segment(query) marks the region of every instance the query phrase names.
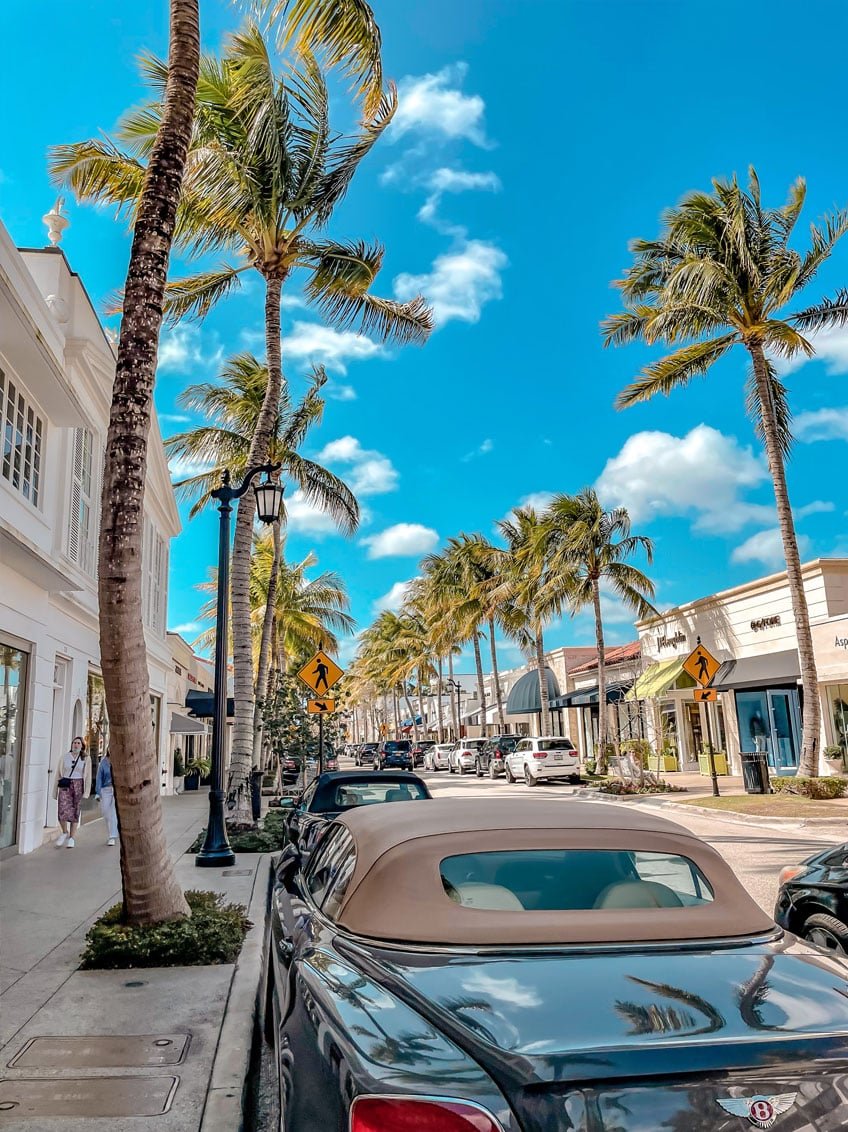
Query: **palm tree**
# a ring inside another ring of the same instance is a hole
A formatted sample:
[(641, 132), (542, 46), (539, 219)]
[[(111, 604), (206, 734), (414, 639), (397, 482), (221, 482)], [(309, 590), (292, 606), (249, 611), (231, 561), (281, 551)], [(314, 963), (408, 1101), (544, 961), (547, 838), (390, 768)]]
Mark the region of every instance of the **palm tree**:
[(817, 674), (796, 534), (788, 495), (785, 464), (792, 443), (791, 418), (785, 390), (772, 359), (814, 355), (814, 345), (805, 334), (848, 324), (848, 288), (813, 306), (787, 312), (786, 308), (811, 281), (848, 228), (848, 211), (838, 211), (811, 228), (811, 248), (802, 255), (788, 245), (805, 200), (805, 182), (797, 180), (784, 207), (763, 209), (758, 177), (752, 167), (747, 192), (735, 180), (714, 180), (712, 193), (692, 192), (664, 216), (662, 234), (654, 240), (633, 242), (634, 261), (618, 284), (626, 310), (607, 319), (602, 326), (606, 346), (641, 340), (650, 345), (662, 342), (674, 347), (673, 353), (644, 367), (642, 375), (619, 395), (618, 407), (626, 407), (685, 385), (738, 345), (747, 351), (751, 364), (746, 403), (765, 448), (772, 480), (795, 621), (803, 689), (803, 732), (800, 774), (818, 774), (819, 711)]
[[(224, 251), (232, 261), (168, 285), (171, 320), (205, 316), (218, 302), (240, 286), (243, 272), (258, 271), (265, 287), (265, 338), (268, 384), (248, 455), (248, 466), (265, 465), (283, 382), (280, 319), (282, 285), (296, 272), (305, 271), (304, 297), (335, 327), (373, 334), (384, 341), (424, 342), (432, 329), (432, 314), (421, 297), (403, 304), (373, 296), (369, 291), (382, 265), (383, 247), (361, 241), (342, 243), (325, 238), (322, 231), (347, 191), (358, 166), (392, 120), (398, 100), (392, 86), (356, 137), (331, 136), (326, 83), (320, 69), (308, 53), (283, 81), (275, 75), (267, 46), (257, 26), (251, 25), (230, 39), (222, 59), (203, 57), (198, 88), (195, 126), (174, 238), (193, 258)], [(51, 158), (53, 174), (63, 177), (79, 198), (134, 210), (150, 139), (162, 111), (157, 101), (124, 117), (117, 134), (126, 152), (107, 139), (54, 148)], [(253, 744), (254, 702), (248, 590), (253, 502), (249, 492), (240, 500), (235, 528), (232, 576), (235, 714), (231, 755), (236, 773), (249, 774)], [(144, 64), (150, 82), (160, 88), (166, 72), (160, 61), (148, 57)]]
[(611, 732), (606, 694), (605, 649), (601, 601), (601, 585), (605, 586), (640, 618), (656, 612), (650, 600), (655, 594), (654, 584), (646, 575), (627, 561), (636, 551), (643, 550), (649, 564), (653, 557), (653, 543), (648, 537), (631, 535), (630, 518), (626, 508), (604, 511), (594, 489), (586, 488), (575, 495), (557, 495), (550, 503), (543, 516), (548, 536), (548, 548), (552, 576), (567, 575), (569, 579), (568, 602), (574, 614), (590, 606), (594, 611), (596, 644), (598, 653), (599, 759), (600, 773), (604, 771)]

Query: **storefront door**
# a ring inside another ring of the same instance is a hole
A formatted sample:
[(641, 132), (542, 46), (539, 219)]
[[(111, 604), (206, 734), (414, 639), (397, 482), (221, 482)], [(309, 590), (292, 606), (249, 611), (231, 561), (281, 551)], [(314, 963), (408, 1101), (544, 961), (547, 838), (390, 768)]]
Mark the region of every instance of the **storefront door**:
[(770, 765), (779, 772), (788, 769), (797, 769), (798, 761), (797, 731), (798, 697), (794, 690), (777, 690), (768, 692), (769, 711), (772, 728)]
[(0, 643), (0, 850), (13, 846), (17, 840), (17, 823), (21, 765), (23, 749), (24, 699), (28, 658), (26, 653), (12, 647)]
[(698, 758), (701, 752), (705, 747), (700, 710), (700, 705), (694, 702), (686, 701), (685, 706), (689, 744), (689, 757), (693, 760)]

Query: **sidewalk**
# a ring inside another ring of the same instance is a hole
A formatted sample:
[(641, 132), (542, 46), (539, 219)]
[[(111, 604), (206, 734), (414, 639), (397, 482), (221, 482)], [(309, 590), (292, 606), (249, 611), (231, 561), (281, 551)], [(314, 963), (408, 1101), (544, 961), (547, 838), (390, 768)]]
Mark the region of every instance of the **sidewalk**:
[[(268, 859), (260, 855), (242, 855), (233, 869), (197, 869), (186, 850), (204, 823), (209, 808), (206, 792), (163, 799), (166, 833), (182, 886), (223, 892), (229, 900), (247, 905), (256, 927), (250, 932), (237, 965), (127, 971), (77, 971), (79, 957), (89, 924), (120, 898), (119, 849), (107, 847), (102, 820), (86, 824), (73, 850), (46, 845), (29, 855), (9, 858), (0, 868), (0, 1129), (54, 1132), (58, 1121), (65, 1132), (102, 1128), (115, 1132), (155, 1128), (159, 1132), (192, 1132), (215, 1125), (203, 1120), (213, 1072), (219, 1075), (218, 1046), (231, 1050), (232, 1040), (220, 1038), (227, 1013), (243, 1014), (252, 992), (242, 977), (237, 1000), (233, 981), (248, 962), (255, 995), (267, 898)], [(237, 1132), (231, 1111), (227, 1130)], [(231, 1086), (227, 1096), (240, 1102)]]

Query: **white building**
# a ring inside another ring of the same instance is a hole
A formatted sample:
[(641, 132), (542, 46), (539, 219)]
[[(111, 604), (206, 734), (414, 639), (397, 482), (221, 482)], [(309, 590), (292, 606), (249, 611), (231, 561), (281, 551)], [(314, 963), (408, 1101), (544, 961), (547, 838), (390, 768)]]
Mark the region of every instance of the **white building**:
[[(57, 821), (51, 787), (56, 766), (75, 735), (85, 736), (96, 763), (109, 742), (100, 668), (96, 573), (100, 481), (116, 356), (81, 282), (58, 247), (17, 249), (0, 223), (0, 623), (0, 852), (34, 850)], [(166, 765), (168, 729), (166, 714), (167, 679), (173, 663), (165, 633), (169, 543), (181, 528), (158, 426), (154, 415), (151, 432), (145, 507), (143, 565), (143, 609), (150, 680), (151, 716), (161, 765)]]
[(174, 754), (179, 750), (184, 766), (196, 758), (208, 758), (211, 754), (211, 723), (189, 715), (187, 704), (190, 692), (212, 694), (214, 686), (214, 668), (202, 658), (197, 656), (189, 643), (176, 633), (168, 632), (167, 636), (172, 659), (167, 688), (167, 698), (169, 717), (169, 737), (164, 762), (161, 766), (161, 779), (162, 793), (174, 793)]

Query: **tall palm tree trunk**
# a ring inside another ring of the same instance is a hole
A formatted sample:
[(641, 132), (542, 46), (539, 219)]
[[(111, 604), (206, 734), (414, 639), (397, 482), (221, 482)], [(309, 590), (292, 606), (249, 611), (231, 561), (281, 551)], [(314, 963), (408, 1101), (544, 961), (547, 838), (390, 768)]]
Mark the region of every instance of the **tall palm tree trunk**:
[(422, 667), (418, 666), (418, 682), (417, 695), (419, 714), (424, 732), (424, 737), (426, 740), (428, 733), (428, 726), (426, 718), (423, 695), (423, 676)]
[(392, 690), (393, 717), (394, 721), (394, 738), (399, 740), (401, 731), (401, 725), (397, 687)]
[[(239, 824), (252, 822), (249, 781), (253, 764), (254, 700), (253, 654), (250, 615), (249, 576), (255, 506), (254, 492), (250, 490), (239, 500), (232, 558), (232, 581), (231, 586), (234, 686), (234, 716), (229, 791), (236, 803), (228, 819)], [(270, 442), (279, 406), (282, 383), (280, 335), (280, 301), (283, 276), (270, 274), (266, 278), (265, 313), (266, 354), (268, 369), (268, 383), (248, 457), (248, 467), (264, 464), (267, 460)]]
[(255, 697), (253, 748), (253, 764), (254, 770), (261, 765), (261, 758), (263, 731), (263, 715), (264, 705), (267, 698), (270, 672), (270, 656), (276, 610), (276, 599), (282, 552), (281, 524), (279, 520), (272, 525), (273, 545), (273, 554), (271, 571), (269, 579), (258, 660)]
[(596, 644), (598, 656), (599, 752), (596, 762), (597, 771), (602, 774), (606, 772), (607, 760), (607, 745), (609, 741), (608, 708), (606, 697), (605, 649), (600, 596), (599, 579), (592, 579), (593, 606), (595, 621)]
[(491, 653), (492, 671), (500, 732), (503, 734), (505, 730), (505, 717), (502, 690), (500, 683), (495, 636), (495, 624), (493, 618), (489, 618), (488, 623), (489, 627), (490, 647)]
[(551, 732), (551, 721), (543, 635), (542, 625), (538, 622), (535, 628), (535, 643), (536, 663), (539, 681), (540, 699), (540, 726), (542, 735), (547, 737)]
[(403, 689), (403, 698), (409, 714), (412, 724), (414, 742), (418, 743), (419, 738), (419, 727), (416, 721), (416, 715), (409, 694), (406, 684), (404, 682)]
[(437, 729), (438, 741), (440, 744), (444, 742), (444, 728), (443, 713), (442, 694), (443, 672), (443, 659), (440, 654), (437, 658), (437, 676), (438, 684), (436, 708), (437, 718)]
[(781, 538), (783, 545), (795, 624), (801, 672), (803, 697), (802, 724), (802, 749), (798, 768), (801, 775), (816, 776), (819, 770), (820, 709), (817, 675), (807, 602), (803, 584), (799, 551), (786, 480), (784, 458), (779, 439), (768, 368), (762, 346), (757, 342), (749, 346), (760, 407), (763, 438), (772, 479)]
[(124, 915), (129, 924), (165, 922), (188, 915), (189, 909), (175, 875), (164, 831), (159, 785), (158, 759), (151, 722), (147, 653), (142, 616), (142, 547), (147, 451), (162, 310), (174, 224), (192, 125), (199, 66), (199, 0), (171, 0), (169, 62), (163, 114), (147, 168), (135, 225), (127, 277), (103, 473), (98, 581), (101, 660), (110, 725), (110, 744), (117, 809), (121, 826), (120, 853)]
[(478, 693), (480, 708), (480, 716), (481, 736), (487, 736), (486, 714), (487, 708), (484, 685), (484, 680), (481, 653), (479, 641), (479, 635), (475, 626), (473, 637), (473, 644), (475, 660), (477, 680)]
[(459, 732), (459, 725), (458, 714), (456, 705), (455, 688), (451, 685), (455, 682), (454, 675), (453, 656), (452, 649), (448, 653), (448, 668), (450, 692), (450, 712), (452, 721), (454, 741), (458, 741), (460, 737)]

